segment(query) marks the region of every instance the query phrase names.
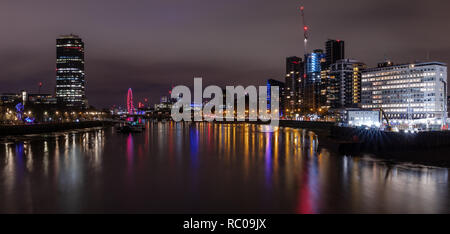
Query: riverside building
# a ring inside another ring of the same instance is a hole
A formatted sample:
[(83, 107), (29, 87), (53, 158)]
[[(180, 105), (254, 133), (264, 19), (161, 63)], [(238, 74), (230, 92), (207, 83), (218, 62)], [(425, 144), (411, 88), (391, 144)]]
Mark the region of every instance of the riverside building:
[(370, 68), (363, 71), (362, 76), (362, 93), (361, 100), (363, 109), (382, 110), (385, 112), (391, 123), (409, 125), (423, 124), (429, 126), (442, 126), (446, 124), (447, 114), (447, 68), (446, 64), (438, 62), (432, 62), (411, 64), (393, 65), (391, 62), (379, 64), (377, 68)]

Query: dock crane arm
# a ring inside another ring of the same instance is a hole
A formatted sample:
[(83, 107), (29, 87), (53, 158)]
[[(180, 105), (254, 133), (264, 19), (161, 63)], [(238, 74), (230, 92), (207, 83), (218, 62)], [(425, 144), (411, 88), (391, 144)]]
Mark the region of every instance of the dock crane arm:
[(387, 115), (384, 111), (383, 108), (380, 107), (379, 109), (387, 123), (388, 129), (388, 130), (392, 130), (392, 125), (391, 127), (390, 121)]

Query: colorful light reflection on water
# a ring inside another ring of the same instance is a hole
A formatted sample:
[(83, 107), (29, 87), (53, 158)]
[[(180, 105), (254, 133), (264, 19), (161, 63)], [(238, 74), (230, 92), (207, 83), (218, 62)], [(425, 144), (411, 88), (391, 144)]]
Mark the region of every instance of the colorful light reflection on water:
[(321, 146), (315, 133), (303, 130), (284, 128), (272, 133), (263, 132), (261, 127), (245, 124), (169, 123), (147, 123), (146, 131), (140, 134), (118, 134), (111, 128), (32, 136), (20, 137), (0, 143), (0, 213), (35, 212), (67, 212), (71, 213), (86, 212), (177, 213), (205, 212), (210, 213), (226, 212), (259, 213), (450, 213), (448, 170), (443, 168), (420, 167), (400, 164), (392, 164), (366, 157), (343, 156)]

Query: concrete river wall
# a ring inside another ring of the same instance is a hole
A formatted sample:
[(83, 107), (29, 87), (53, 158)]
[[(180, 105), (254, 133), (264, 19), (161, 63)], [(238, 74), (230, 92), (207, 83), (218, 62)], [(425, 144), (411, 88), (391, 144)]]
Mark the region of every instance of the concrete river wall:
[(350, 128), (334, 126), (330, 130), (330, 137), (341, 140), (348, 141), (347, 146), (349, 147), (358, 148), (362, 151), (377, 151), (416, 150), (433, 149), (441, 147), (446, 147), (450, 146), (450, 131), (423, 132), (417, 133), (408, 133), (386, 132), (378, 130), (358, 128)]
[(63, 131), (78, 129), (97, 127), (101, 127), (110, 124), (106, 121), (87, 121), (85, 122), (81, 122), (59, 123), (48, 123), (28, 125), (0, 125), (0, 136), (21, 135), (34, 134)]
[(326, 135), (344, 148), (360, 151), (370, 151), (375, 152), (379, 151), (412, 150), (426, 150), (446, 147), (450, 147), (450, 131), (438, 131), (414, 133), (387, 132), (374, 129), (356, 128), (335, 126), (335, 124), (330, 122), (317, 122), (295, 121), (280, 121), (280, 126), (287, 127), (307, 129), (315, 131), (320, 135)]

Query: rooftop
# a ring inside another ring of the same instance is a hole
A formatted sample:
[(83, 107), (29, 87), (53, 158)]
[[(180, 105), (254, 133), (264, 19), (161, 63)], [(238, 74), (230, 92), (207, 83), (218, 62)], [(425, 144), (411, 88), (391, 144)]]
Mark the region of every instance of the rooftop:
[(435, 66), (440, 66), (447, 67), (447, 64), (445, 63), (435, 61), (431, 61), (432, 62), (409, 63), (402, 64), (398, 64), (392, 65), (379, 67), (369, 68), (365, 70), (366, 72), (369, 71), (375, 71), (388, 70), (398, 68), (412, 68), (416, 67)]
[(79, 39), (81, 38), (77, 35), (73, 34), (70, 34), (66, 35), (61, 35), (57, 38), (60, 39)]

